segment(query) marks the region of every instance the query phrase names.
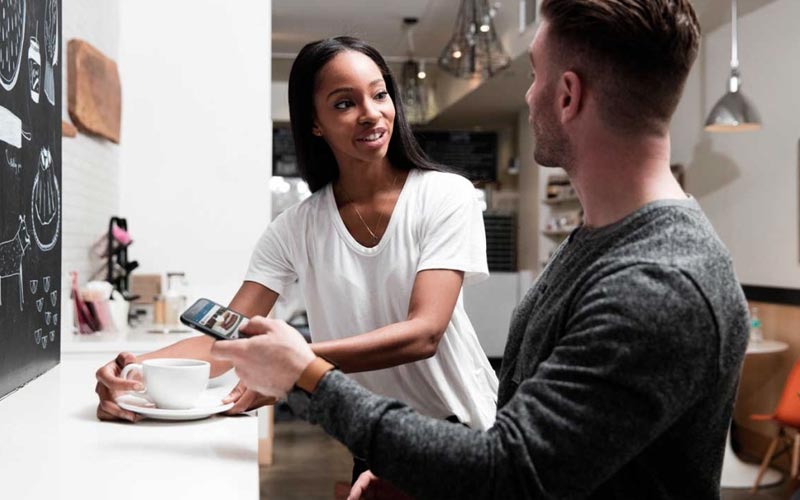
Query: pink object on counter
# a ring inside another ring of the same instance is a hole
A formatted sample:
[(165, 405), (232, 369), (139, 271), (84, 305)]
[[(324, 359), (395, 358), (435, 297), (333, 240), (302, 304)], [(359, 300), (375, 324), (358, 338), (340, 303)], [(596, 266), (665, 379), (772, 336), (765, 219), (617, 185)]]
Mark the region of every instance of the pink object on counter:
[(132, 241), (130, 234), (126, 230), (119, 227), (114, 223), (111, 228), (113, 237), (122, 245), (125, 246), (129, 245)]

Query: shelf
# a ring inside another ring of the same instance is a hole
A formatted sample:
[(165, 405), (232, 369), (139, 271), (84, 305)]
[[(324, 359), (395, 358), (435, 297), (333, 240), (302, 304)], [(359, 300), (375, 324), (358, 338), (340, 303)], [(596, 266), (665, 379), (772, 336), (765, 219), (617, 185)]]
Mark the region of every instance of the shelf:
[(570, 196), (572, 197), (556, 198), (546, 199), (542, 201), (543, 204), (548, 205), (560, 205), (562, 204), (578, 202), (579, 200), (577, 196)]

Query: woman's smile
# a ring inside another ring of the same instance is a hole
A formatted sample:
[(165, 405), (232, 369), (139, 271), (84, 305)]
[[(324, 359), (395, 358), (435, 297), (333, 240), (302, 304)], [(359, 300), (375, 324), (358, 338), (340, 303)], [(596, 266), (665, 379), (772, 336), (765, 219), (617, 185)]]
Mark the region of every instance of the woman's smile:
[(387, 129), (383, 127), (377, 127), (367, 131), (356, 138), (356, 142), (371, 149), (374, 148), (380, 148), (387, 142), (390, 137)]

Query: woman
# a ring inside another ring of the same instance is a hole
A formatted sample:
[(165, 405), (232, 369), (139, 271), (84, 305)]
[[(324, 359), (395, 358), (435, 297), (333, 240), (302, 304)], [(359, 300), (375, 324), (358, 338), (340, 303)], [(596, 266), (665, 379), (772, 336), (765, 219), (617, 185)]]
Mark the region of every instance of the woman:
[[(330, 360), (372, 391), (400, 399), (426, 415), (458, 421), (474, 428), (487, 429), (494, 420), (497, 380), (462, 306), (461, 286), (488, 276), (482, 218), (471, 183), (462, 177), (442, 171), (425, 159), (406, 122), (394, 77), (378, 52), (362, 41), (348, 36), (311, 42), (302, 49), (292, 67), (289, 84), (290, 116), (300, 172), (314, 194), (283, 213), (270, 224), (255, 248), (244, 282), (229, 307), (248, 316), (267, 315), (286, 286), (297, 281), (306, 302), (314, 352)], [(137, 416), (119, 408), (112, 400), (119, 391), (132, 389), (134, 382), (118, 379), (120, 368), (136, 358), (124, 353), (98, 371), (99, 418), (137, 420)], [(231, 368), (210, 358), (211, 338), (192, 338), (139, 358), (158, 357), (194, 357), (212, 361), (212, 375)], [(266, 403), (260, 396), (239, 385), (228, 398), (236, 403), (231, 412), (240, 412)]]

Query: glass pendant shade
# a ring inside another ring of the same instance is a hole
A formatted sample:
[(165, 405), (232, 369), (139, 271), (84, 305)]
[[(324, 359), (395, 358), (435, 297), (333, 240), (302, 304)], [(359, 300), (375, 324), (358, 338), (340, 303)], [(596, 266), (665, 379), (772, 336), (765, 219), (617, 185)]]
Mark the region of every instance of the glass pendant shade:
[(461, 0), (458, 16), (452, 37), (443, 50), (439, 58), (439, 65), (446, 71), (460, 78), (471, 78), (477, 75), (490, 77), (510, 64), (510, 57), (505, 51), (498, 37), (493, 22), (494, 10), (489, 4), (488, 0)]
[(401, 90), (401, 95), (407, 120), (413, 124), (425, 123), (427, 115), (427, 100), (428, 102), (427, 90), (424, 80), (419, 75), (425, 73), (418, 60), (409, 59), (402, 65), (400, 82)]

